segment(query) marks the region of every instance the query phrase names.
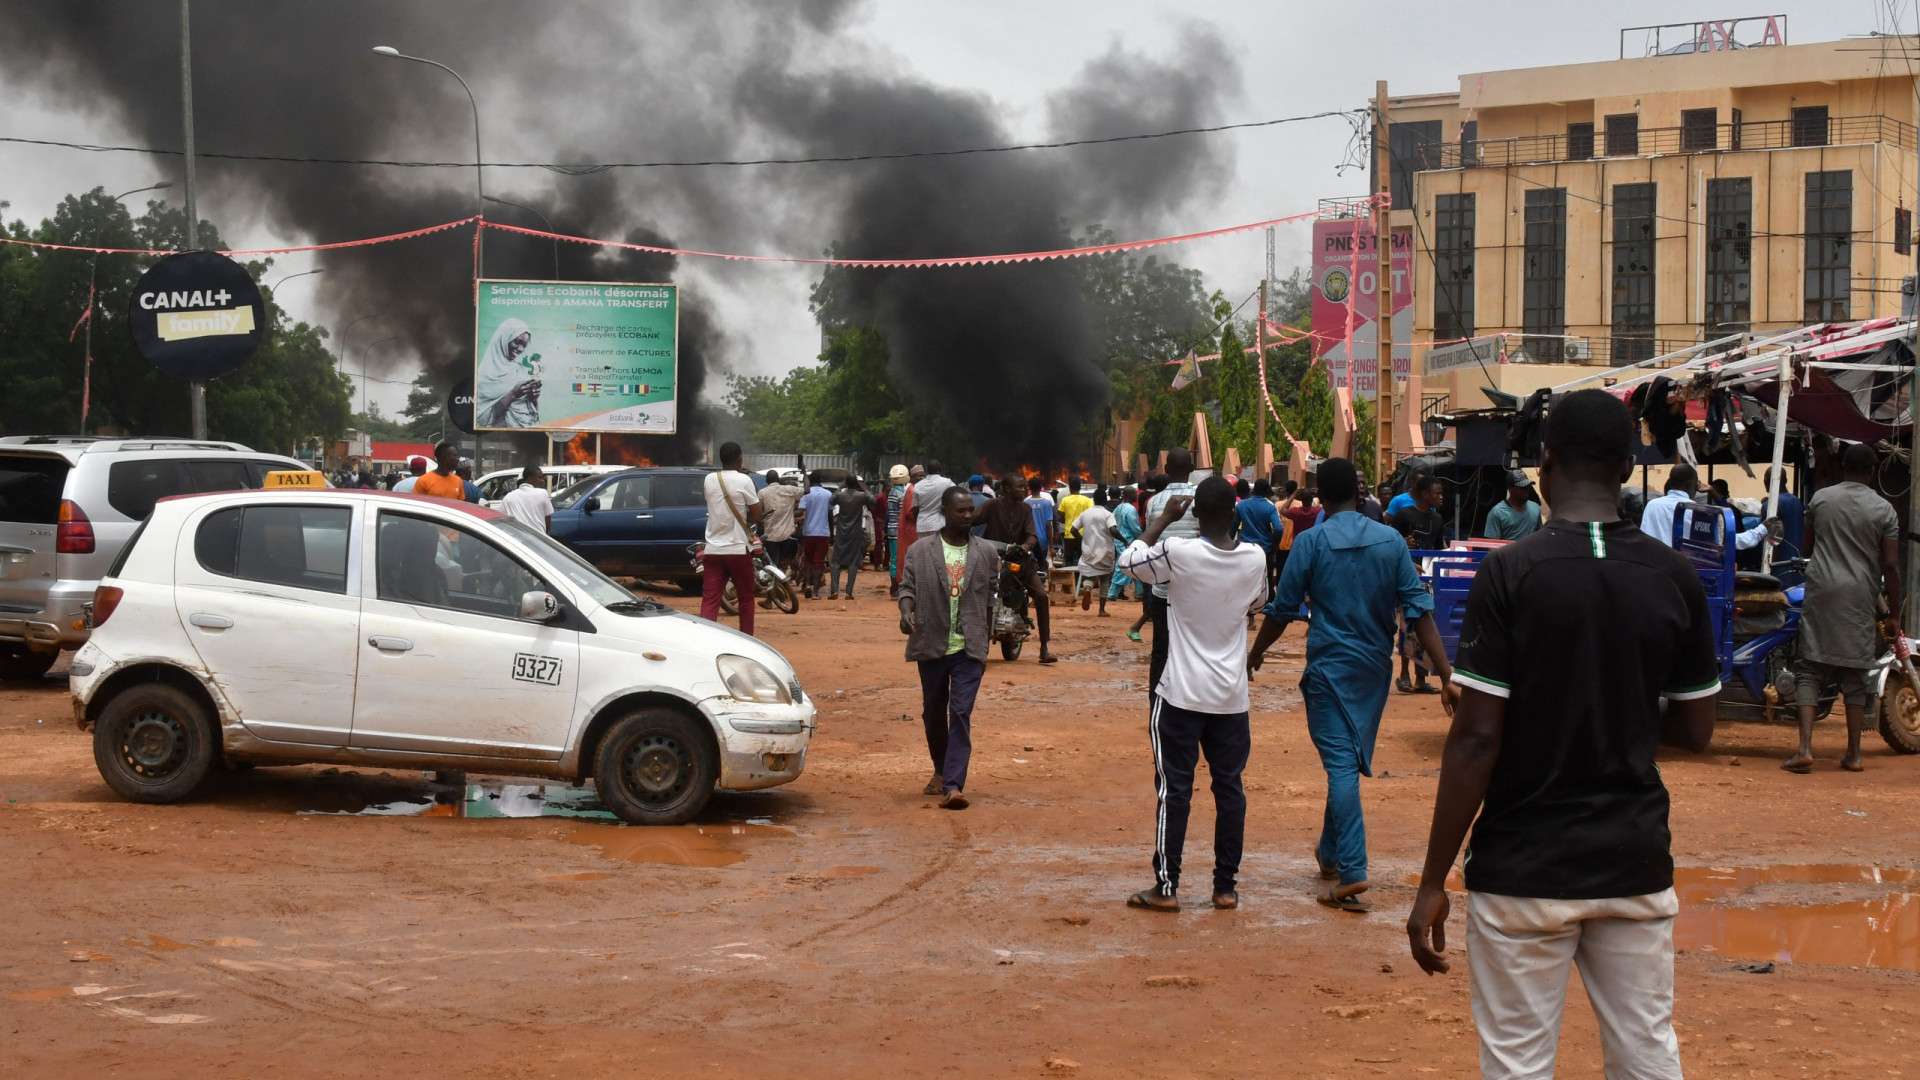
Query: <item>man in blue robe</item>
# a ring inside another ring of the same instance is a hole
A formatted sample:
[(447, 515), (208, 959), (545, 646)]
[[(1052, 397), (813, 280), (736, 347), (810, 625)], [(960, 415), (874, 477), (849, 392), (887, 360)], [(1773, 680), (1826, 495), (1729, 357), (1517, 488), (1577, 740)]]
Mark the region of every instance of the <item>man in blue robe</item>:
[[(1322, 835), (1315, 852), (1324, 886), (1318, 900), (1340, 910), (1368, 911), (1359, 895), (1369, 888), (1359, 776), (1371, 774), (1371, 760), (1391, 680), (1396, 613), (1404, 613), (1446, 688), (1452, 671), (1432, 615), (1433, 599), (1420, 580), (1399, 533), (1358, 513), (1359, 477), (1351, 461), (1330, 458), (1318, 471), (1319, 491), (1328, 515), (1323, 523), (1297, 536), (1248, 658), (1249, 672), (1259, 670), (1266, 652), (1306, 602), (1310, 611), (1306, 664), (1300, 684), (1310, 732), (1329, 780)], [(1452, 693), (1442, 694), (1450, 710)]]

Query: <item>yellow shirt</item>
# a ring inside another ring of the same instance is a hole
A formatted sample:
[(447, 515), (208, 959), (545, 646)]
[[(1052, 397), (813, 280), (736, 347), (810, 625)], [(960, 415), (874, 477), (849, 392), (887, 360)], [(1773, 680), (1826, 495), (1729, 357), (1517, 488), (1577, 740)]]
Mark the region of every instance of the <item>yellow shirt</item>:
[(435, 471), (431, 471), (418, 478), (412, 490), (412, 494), (464, 501), (465, 493), (465, 483), (459, 475), (450, 473), (443, 476)]
[(1077, 531), (1075, 527), (1078, 517), (1093, 505), (1090, 497), (1076, 493), (1067, 495), (1060, 500), (1058, 507), (1062, 519), (1063, 535), (1076, 537)]

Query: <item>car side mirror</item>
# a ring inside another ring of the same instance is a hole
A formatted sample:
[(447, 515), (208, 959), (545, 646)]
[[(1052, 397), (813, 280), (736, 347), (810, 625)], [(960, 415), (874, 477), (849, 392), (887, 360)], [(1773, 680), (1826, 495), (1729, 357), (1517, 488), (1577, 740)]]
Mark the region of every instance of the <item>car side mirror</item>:
[(597, 511), (602, 507), (597, 496), (590, 496), (583, 501), (582, 506), (583, 512), (587, 514), (591, 514)]
[(539, 590), (526, 592), (520, 599), (519, 615), (522, 619), (544, 623), (550, 622), (559, 617), (561, 611), (559, 602), (551, 593)]

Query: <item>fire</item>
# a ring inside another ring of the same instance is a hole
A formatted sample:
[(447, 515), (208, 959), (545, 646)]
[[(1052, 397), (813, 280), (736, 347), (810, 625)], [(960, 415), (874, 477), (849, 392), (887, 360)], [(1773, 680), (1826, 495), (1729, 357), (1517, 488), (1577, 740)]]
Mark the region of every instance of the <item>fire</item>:
[(564, 463), (574, 465), (593, 463), (592, 434), (582, 434), (576, 436), (569, 442), (564, 445)]
[[(624, 436), (607, 435), (602, 437), (601, 446), (601, 459), (603, 463), (624, 465), (638, 467), (651, 467), (656, 464), (649, 455), (642, 451), (637, 440)], [(587, 453), (591, 454), (590, 446)]]

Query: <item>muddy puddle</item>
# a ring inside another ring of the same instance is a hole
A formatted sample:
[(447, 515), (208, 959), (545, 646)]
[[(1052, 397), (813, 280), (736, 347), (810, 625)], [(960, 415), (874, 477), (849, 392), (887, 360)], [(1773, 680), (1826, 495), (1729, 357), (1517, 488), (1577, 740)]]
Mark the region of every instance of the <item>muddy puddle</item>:
[[(566, 842), (596, 847), (607, 859), (644, 864), (712, 868), (732, 866), (745, 860), (756, 843), (795, 837), (794, 830), (773, 824), (770, 818), (748, 818), (743, 821), (660, 827), (628, 827), (601, 804), (592, 786), (484, 781), (452, 786), (406, 789), (382, 801), (329, 809), (302, 809), (299, 814), (330, 816), (394, 816), (473, 819), (568, 818), (580, 822), (563, 834)], [(603, 880), (612, 875), (601, 872), (547, 875), (543, 880), (583, 882)]]
[(1920, 870), (1844, 863), (1758, 867), (1687, 867), (1676, 869), (1676, 888), (1682, 904), (1675, 930), (1675, 947), (1749, 961), (1855, 966), (1920, 971)]

